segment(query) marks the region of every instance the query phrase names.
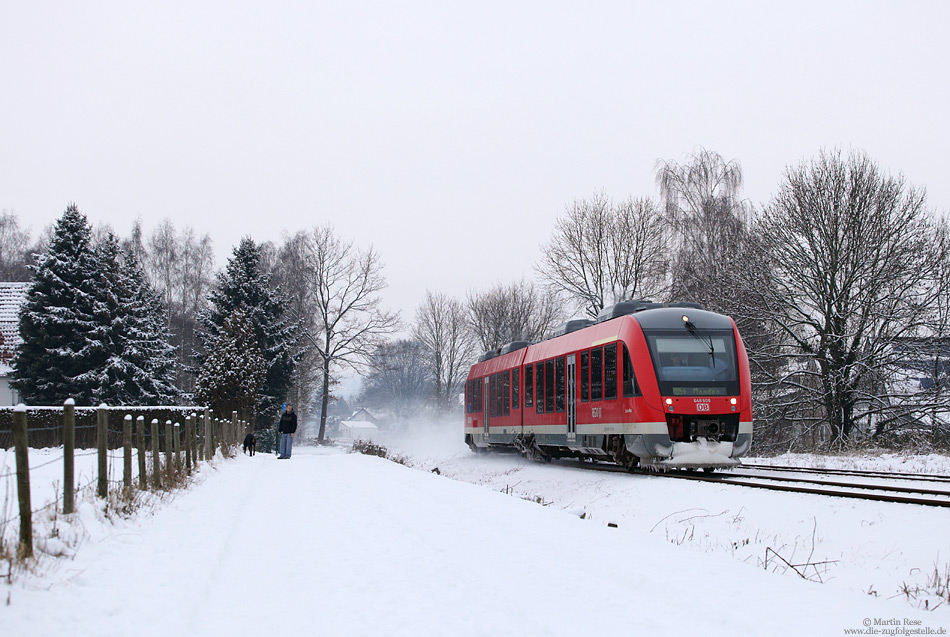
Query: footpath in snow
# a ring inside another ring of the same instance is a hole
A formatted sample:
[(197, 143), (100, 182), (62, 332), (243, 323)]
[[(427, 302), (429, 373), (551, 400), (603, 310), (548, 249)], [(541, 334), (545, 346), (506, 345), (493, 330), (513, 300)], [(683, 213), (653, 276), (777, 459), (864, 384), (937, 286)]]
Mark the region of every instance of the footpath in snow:
[(669, 544), (658, 537), (627, 532), (553, 508), (374, 457), (326, 449), (298, 448), (289, 462), (264, 454), (219, 463), (205, 471), (200, 483), (150, 514), (116, 524), (106, 536), (90, 538), (72, 559), (59, 559), (53, 571), (0, 587), (9, 604), (0, 606), (0, 635), (322, 635), (451, 636), (639, 634), (644, 635), (840, 635), (865, 630), (870, 622), (893, 619), (939, 630), (935, 615), (881, 603), (856, 593), (769, 574), (733, 560)]

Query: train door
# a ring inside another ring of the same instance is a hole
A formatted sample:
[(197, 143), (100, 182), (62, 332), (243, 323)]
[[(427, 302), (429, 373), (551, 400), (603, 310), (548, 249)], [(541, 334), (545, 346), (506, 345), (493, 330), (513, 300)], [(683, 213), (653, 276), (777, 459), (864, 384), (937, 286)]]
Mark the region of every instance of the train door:
[(566, 375), (566, 386), (565, 391), (567, 423), (567, 441), (576, 441), (576, 384), (575, 355), (571, 354), (567, 356)]
[(484, 383), (482, 395), (483, 395), (483, 413), (484, 431), (483, 433), (486, 438), (489, 436), (490, 416), (490, 401), (492, 400), (489, 381), (490, 376), (484, 376)]

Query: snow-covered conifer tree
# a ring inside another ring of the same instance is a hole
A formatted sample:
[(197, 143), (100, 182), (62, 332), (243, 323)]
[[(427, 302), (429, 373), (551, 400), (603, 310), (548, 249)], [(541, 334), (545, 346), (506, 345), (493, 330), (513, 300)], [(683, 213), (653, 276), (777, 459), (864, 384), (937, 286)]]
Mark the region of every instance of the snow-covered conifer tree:
[(246, 236), (234, 251), (224, 273), (218, 275), (215, 288), (210, 295), (211, 308), (201, 319), (202, 331), (198, 333), (204, 351), (198, 353), (199, 375), (206, 378), (204, 387), (207, 387), (207, 375), (204, 369), (212, 353), (221, 348), (218, 342), (222, 335), (226, 321), (236, 309), (242, 311), (253, 331), (257, 345), (267, 365), (265, 382), (259, 387), (258, 428), (266, 427), (277, 415), (277, 409), (287, 394), (292, 382), (295, 363), (295, 345), (299, 337), (299, 322), (287, 316), (284, 301), (279, 289), (271, 289), (268, 275), (261, 269), (261, 248)]
[(33, 404), (61, 404), (66, 398), (73, 397), (79, 405), (93, 405), (99, 382), (98, 372), (108, 357), (104, 327), (100, 320), (103, 311), (99, 289), (102, 284), (92, 244), (91, 226), (75, 204), (70, 204), (57, 222), (47, 250), (32, 268), (34, 273), (25, 304), (21, 310), (19, 327), (22, 343), (18, 348), (14, 366), (12, 386), (20, 392), (26, 402)]
[(196, 400), (200, 403), (211, 407), (215, 412), (229, 416), (232, 411), (238, 411), (241, 418), (253, 421), (256, 417), (260, 392), (266, 380), (268, 365), (256, 339), (254, 327), (246, 313), (240, 309), (234, 309), (224, 322), (212, 346), (205, 356), (196, 381)]
[(158, 297), (148, 283), (135, 252), (126, 252), (121, 267), (123, 285), (120, 289), (120, 298), (127, 316), (127, 330), (124, 336), (124, 358), (130, 365), (132, 374), (125, 381), (135, 402), (146, 405), (176, 403), (180, 397), (180, 392), (174, 383), (176, 372), (175, 348), (171, 343), (171, 337), (166, 323), (164, 309)]
[(148, 286), (134, 253), (122, 254), (117, 237), (109, 233), (97, 251), (102, 283), (100, 289), (102, 314), (100, 319), (106, 326), (106, 345), (109, 355), (100, 371), (100, 385), (95, 393), (96, 400), (110, 404), (129, 404), (152, 405), (174, 402), (179, 394), (173, 384), (174, 372), (174, 349), (171, 345), (161, 303)]

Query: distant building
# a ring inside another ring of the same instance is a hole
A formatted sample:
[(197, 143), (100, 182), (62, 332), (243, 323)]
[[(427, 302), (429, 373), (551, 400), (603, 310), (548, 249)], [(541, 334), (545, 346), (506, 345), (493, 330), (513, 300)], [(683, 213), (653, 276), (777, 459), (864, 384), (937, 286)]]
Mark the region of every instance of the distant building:
[(376, 423), (376, 419), (367, 409), (360, 409), (353, 413), (349, 419), (340, 422), (338, 428), (339, 433), (338, 438), (344, 440), (358, 440), (371, 441), (377, 439), (379, 434), (379, 428)]
[(379, 429), (375, 424), (365, 421), (359, 421), (350, 420), (346, 421), (341, 421), (339, 425), (339, 439), (344, 440), (355, 440), (372, 441), (379, 437)]
[(26, 282), (0, 282), (0, 405), (13, 405), (21, 402), (19, 394), (10, 388), (9, 384), (12, 373), (12, 364), (16, 351), (17, 346), (22, 342), (19, 333), (19, 312), (26, 300), (26, 295), (30, 284)]

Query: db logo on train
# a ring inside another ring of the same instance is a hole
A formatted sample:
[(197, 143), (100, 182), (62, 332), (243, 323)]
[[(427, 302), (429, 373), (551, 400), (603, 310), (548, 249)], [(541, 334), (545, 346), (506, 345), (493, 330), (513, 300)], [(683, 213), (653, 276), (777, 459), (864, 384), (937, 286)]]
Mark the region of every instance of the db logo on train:
[(698, 412), (711, 412), (711, 407), (710, 403), (706, 402), (696, 402), (696, 408)]

